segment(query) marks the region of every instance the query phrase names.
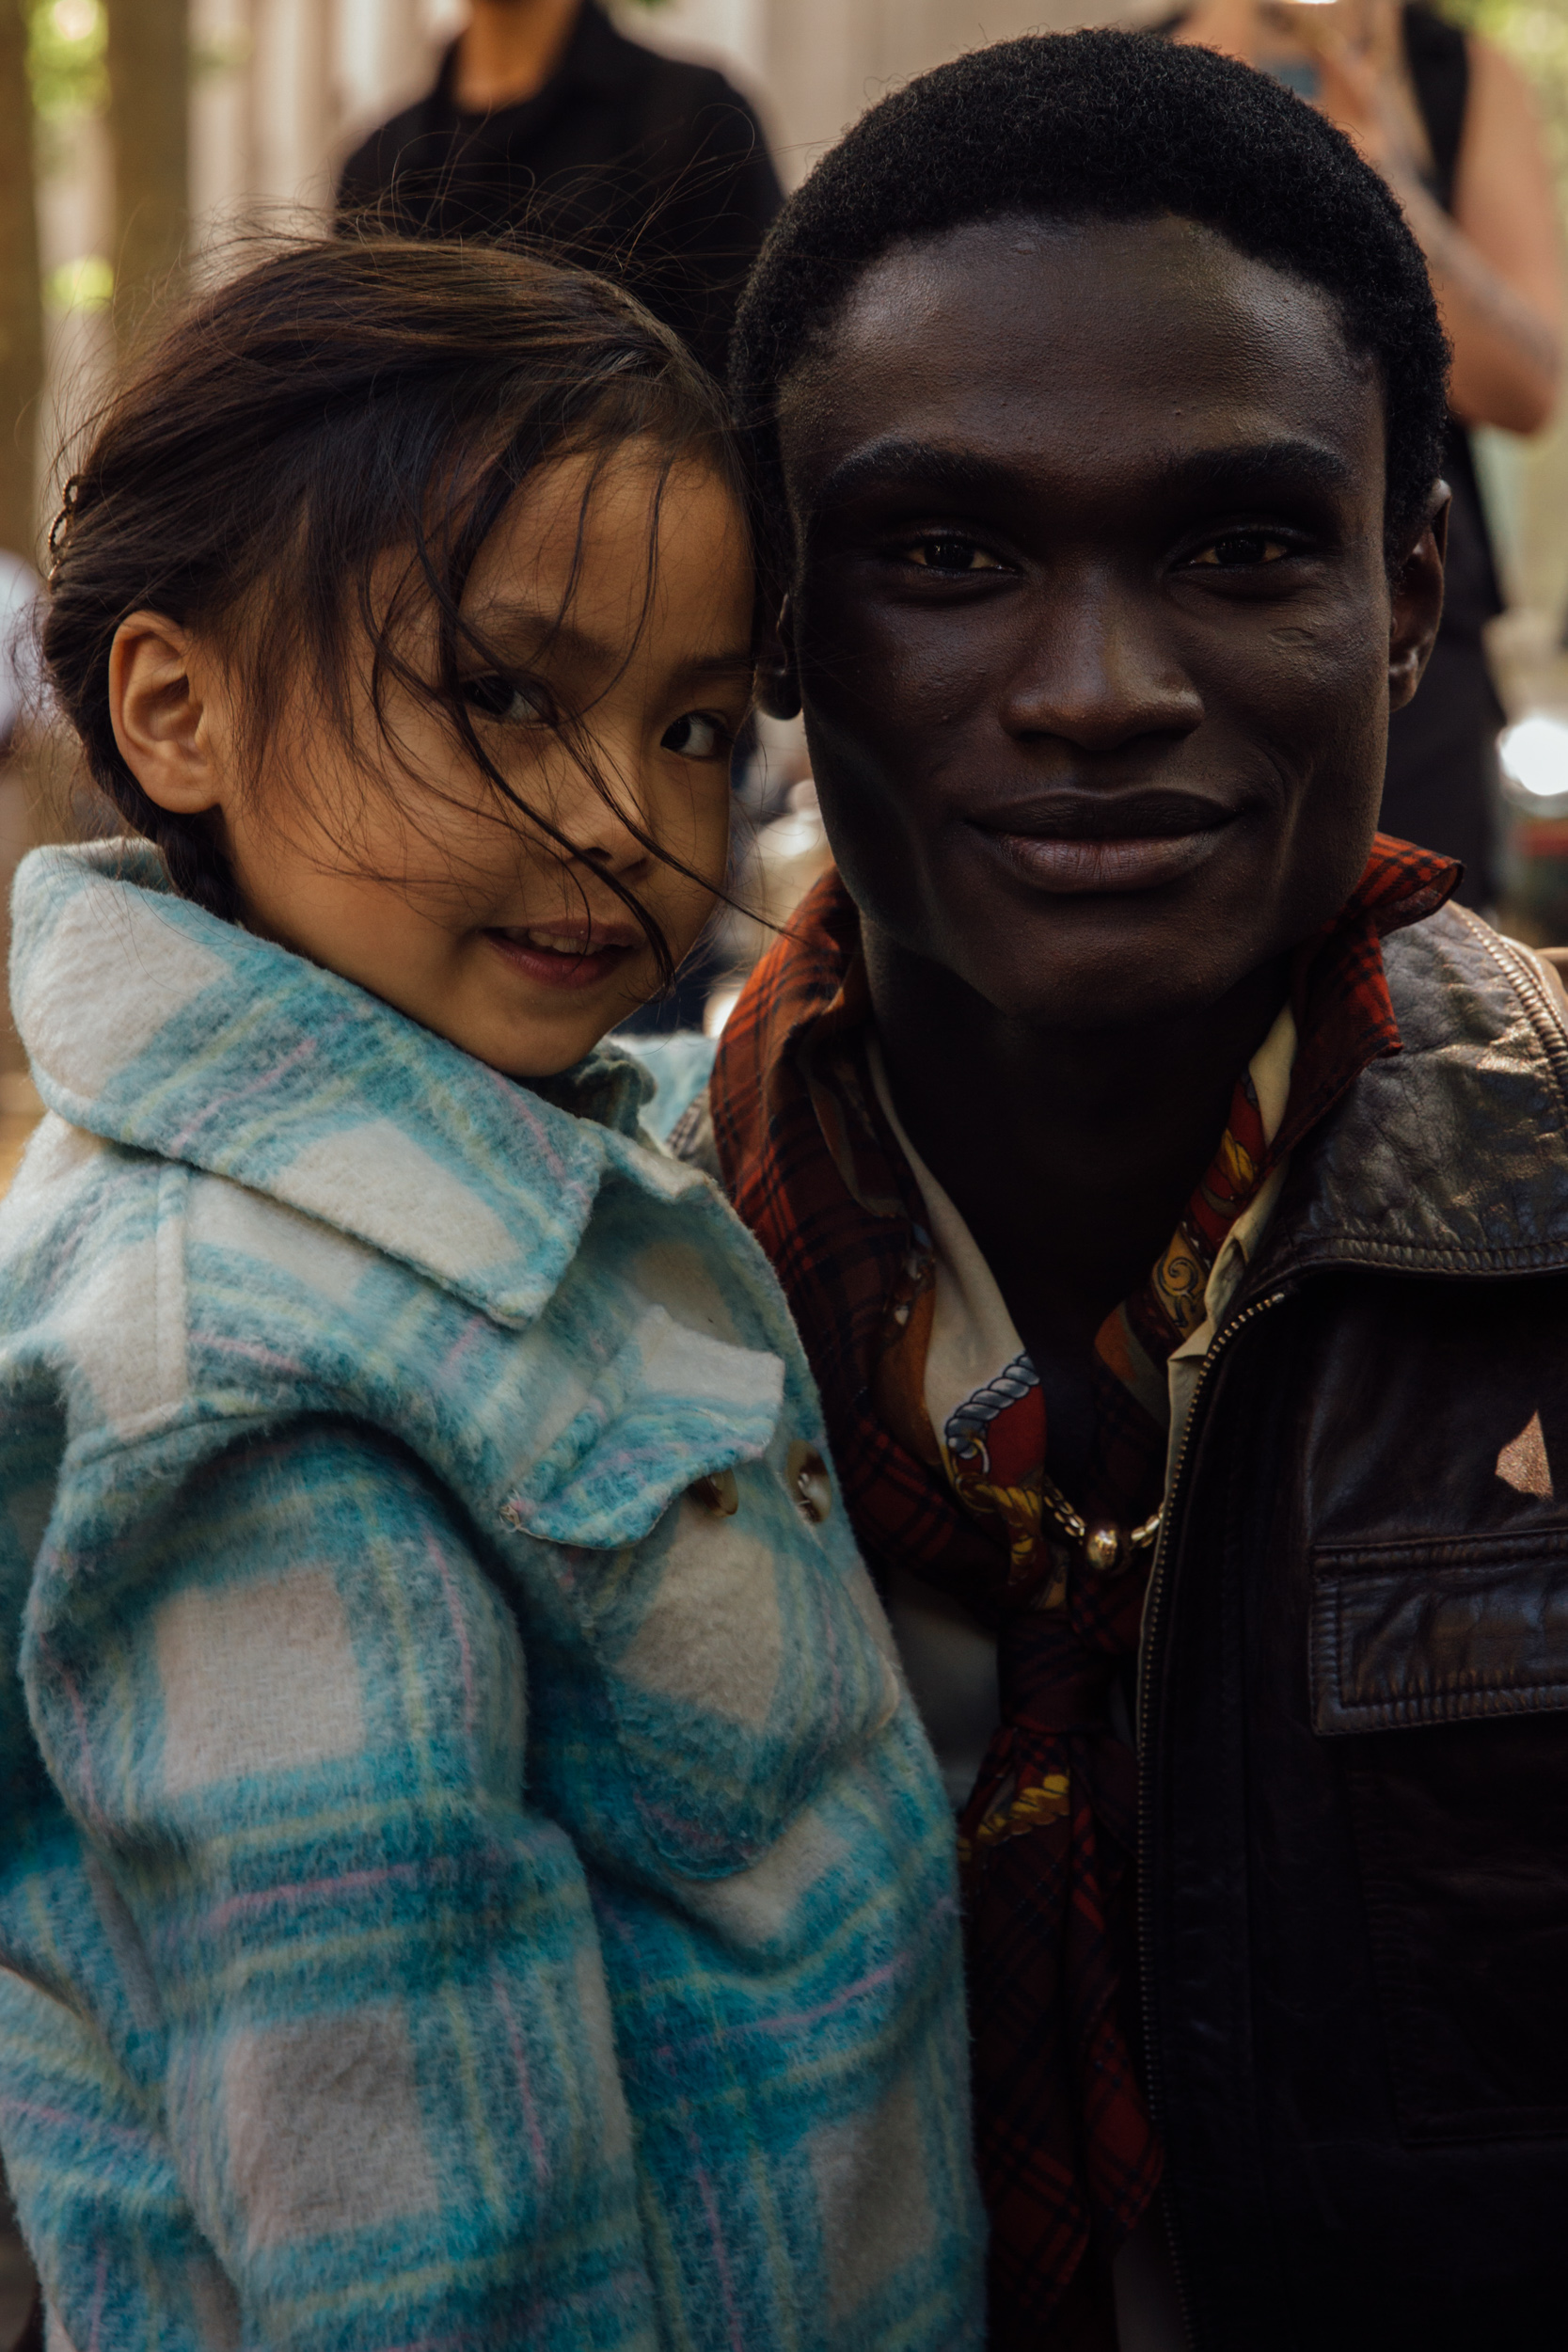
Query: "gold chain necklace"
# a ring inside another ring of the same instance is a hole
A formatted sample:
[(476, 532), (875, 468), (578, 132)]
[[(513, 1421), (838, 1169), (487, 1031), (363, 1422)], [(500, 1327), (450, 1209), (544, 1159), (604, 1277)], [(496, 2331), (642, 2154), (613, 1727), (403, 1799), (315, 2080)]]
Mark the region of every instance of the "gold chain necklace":
[(1040, 1474), (1042, 1502), (1070, 1542), (1078, 1546), (1088, 1567), (1098, 1574), (1108, 1574), (1121, 1565), (1124, 1557), (1154, 1544), (1164, 1518), (1164, 1503), (1152, 1516), (1130, 1531), (1110, 1520), (1098, 1521), (1091, 1527), (1042, 1468)]

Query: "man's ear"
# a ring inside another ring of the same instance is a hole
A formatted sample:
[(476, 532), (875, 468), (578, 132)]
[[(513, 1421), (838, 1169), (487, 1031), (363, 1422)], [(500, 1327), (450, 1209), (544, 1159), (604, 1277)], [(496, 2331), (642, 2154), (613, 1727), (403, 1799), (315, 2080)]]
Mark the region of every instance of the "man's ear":
[(215, 662), (194, 644), (187, 631), (163, 614), (144, 611), (129, 616), (117, 630), (109, 655), (109, 713), (118, 748), (148, 799), (173, 814), (195, 816), (220, 804), (230, 764), (215, 754), (213, 701), (220, 692)]
[(1391, 711), (1403, 707), (1415, 694), (1433, 647), (1442, 615), (1447, 539), (1451, 499), (1448, 484), (1440, 481), (1433, 485), (1420, 532), (1392, 582), (1388, 675)]
[(799, 682), (793, 638), (793, 618), (790, 599), (786, 596), (782, 603), (776, 626), (765, 635), (756, 671), (757, 700), (766, 714), (777, 720), (792, 720), (800, 713), (802, 700)]

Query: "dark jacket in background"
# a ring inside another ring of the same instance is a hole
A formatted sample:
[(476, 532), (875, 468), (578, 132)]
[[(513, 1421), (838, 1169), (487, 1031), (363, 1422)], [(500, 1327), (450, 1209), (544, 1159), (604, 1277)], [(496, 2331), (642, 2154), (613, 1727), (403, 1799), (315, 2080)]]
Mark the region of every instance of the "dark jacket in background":
[(434, 238), (535, 234), (562, 258), (607, 271), (626, 282), (721, 376), (734, 305), (782, 195), (756, 116), (718, 71), (659, 56), (622, 37), (594, 0), (586, 0), (558, 71), (534, 97), (483, 115), (462, 112), (452, 97), (456, 44), (447, 52), (434, 90), (373, 133), (346, 163), (338, 193), (341, 215), (375, 211), (387, 227)]

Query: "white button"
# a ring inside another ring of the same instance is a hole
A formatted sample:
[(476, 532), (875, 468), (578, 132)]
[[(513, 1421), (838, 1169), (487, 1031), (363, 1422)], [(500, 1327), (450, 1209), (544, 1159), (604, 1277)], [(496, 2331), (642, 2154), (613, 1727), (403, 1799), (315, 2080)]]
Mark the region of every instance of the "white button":
[(689, 1491), (696, 1502), (717, 1516), (731, 1517), (736, 1515), (739, 1506), (739, 1486), (732, 1470), (724, 1469), (697, 1479)]
[(832, 1489), (831, 1476), (819, 1451), (800, 1441), (796, 1441), (790, 1446), (787, 1457), (787, 1479), (792, 1493), (804, 1517), (814, 1525), (820, 1525), (828, 1518), (832, 1506)]

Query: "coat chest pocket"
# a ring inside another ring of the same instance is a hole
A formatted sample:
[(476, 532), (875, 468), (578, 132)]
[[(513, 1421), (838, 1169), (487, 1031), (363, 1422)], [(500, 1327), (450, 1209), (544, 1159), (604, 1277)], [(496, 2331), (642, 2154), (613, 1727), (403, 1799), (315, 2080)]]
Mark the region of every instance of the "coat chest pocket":
[(695, 1335), (656, 1309), (505, 1502), (501, 1517), (529, 1541), (530, 1579), (558, 1633), (561, 1675), (540, 1700), (558, 1720), (535, 1754), (554, 1811), (578, 1839), (623, 1864), (705, 1878), (744, 1868), (773, 1844), (815, 1792), (833, 1760), (861, 1745), (892, 1716), (899, 1690), (879, 1641), (881, 1617), (811, 1430), (787, 1425), (780, 1360)]
[(1465, 2141), (1568, 2135), (1568, 1530), (1538, 1526), (1528, 1533), (1321, 1550), (1314, 1557), (1310, 1669), (1314, 1730), (1340, 1742), (1395, 2095), (1403, 2137), (1413, 2141)]

